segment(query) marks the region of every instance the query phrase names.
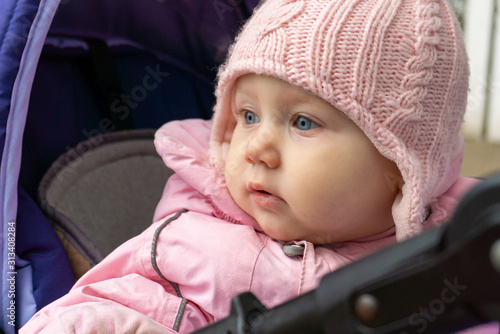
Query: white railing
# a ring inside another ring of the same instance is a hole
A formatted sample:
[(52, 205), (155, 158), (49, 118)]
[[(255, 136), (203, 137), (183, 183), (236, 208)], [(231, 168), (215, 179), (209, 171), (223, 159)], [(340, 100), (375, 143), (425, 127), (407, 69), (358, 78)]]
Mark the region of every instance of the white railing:
[(463, 21), (465, 42), (468, 50), (471, 75), (467, 110), (463, 127), (464, 136), (469, 140), (495, 142), (500, 143), (500, 21), (499, 0), (456, 0), (452, 2)]

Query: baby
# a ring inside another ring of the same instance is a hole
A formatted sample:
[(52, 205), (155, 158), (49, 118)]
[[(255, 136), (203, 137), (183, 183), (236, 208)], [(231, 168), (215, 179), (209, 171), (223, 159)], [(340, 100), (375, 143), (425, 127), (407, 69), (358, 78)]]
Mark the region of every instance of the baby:
[[(262, 3), (239, 35), (219, 73), (214, 116), (211, 121), (190, 120), (168, 123), (158, 130), (155, 142), (158, 152), (175, 174), (169, 180), (155, 214), (155, 223), (140, 235), (126, 242), (78, 281), (67, 295), (38, 312), (20, 333), (110, 333), (114, 332), (187, 333), (227, 316), (231, 298), (241, 292), (252, 291), (266, 307), (273, 307), (316, 287), (322, 276), (378, 249), (413, 236), (425, 229), (446, 221), (460, 197), (475, 181), (459, 177), (464, 148), (460, 127), (465, 109), (468, 84), (468, 64), (460, 29), (450, 6), (446, 1), (360, 0), (267, 0)], [(481, 328), (480, 333), (498, 333), (498, 325)]]

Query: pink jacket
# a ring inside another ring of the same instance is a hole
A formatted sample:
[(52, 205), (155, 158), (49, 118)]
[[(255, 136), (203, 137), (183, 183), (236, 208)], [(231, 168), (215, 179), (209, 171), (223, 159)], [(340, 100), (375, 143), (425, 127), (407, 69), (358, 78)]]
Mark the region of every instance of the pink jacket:
[[(211, 123), (199, 119), (165, 124), (157, 133), (155, 142), (157, 150), (168, 166), (177, 173), (169, 179), (157, 208), (153, 224), (140, 235), (126, 242), (80, 279), (68, 294), (39, 311), (19, 333), (188, 333), (228, 315), (231, 297), (245, 291), (252, 291), (266, 307), (272, 307), (316, 287), (322, 276), (371, 252), (395, 242), (394, 229), (376, 236), (329, 246), (317, 246), (305, 241), (294, 242), (305, 246), (303, 256), (288, 257), (283, 250), (283, 244), (258, 231), (258, 224), (232, 201), (221, 175), (208, 164), (208, 145)], [(440, 210), (436, 217), (444, 219), (457, 202), (457, 198), (475, 182), (468, 179), (462, 179), (434, 204)]]

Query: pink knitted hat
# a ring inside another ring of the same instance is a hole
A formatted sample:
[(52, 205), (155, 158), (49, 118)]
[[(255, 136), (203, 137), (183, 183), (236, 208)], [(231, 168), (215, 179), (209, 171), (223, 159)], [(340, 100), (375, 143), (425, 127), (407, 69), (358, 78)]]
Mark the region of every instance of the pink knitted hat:
[[(235, 124), (230, 108), (234, 83), (239, 76), (250, 73), (273, 76), (300, 87), (326, 100), (353, 120), (365, 133), (382, 155), (395, 162), (401, 171), (405, 183), (392, 208), (398, 241), (413, 236), (425, 228), (431, 204), (455, 182), (459, 175), (464, 147), (460, 129), (465, 109), (468, 86), (468, 70), (467, 57), (459, 25), (450, 4), (443, 0), (268, 0), (261, 4), (247, 23), (231, 48), (227, 62), (221, 67), (219, 74), (210, 150), (211, 163), (222, 172), (224, 167), (224, 160)], [(394, 175), (386, 175), (388, 182), (394, 182)]]

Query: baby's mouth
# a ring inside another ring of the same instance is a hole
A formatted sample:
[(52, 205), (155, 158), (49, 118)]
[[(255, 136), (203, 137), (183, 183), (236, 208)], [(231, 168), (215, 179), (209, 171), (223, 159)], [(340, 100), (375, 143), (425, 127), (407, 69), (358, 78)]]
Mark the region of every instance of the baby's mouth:
[(248, 190), (253, 193), (256, 193), (266, 195), (274, 195), (268, 191), (262, 186), (259, 184), (249, 183), (248, 186)]
[(267, 190), (262, 186), (258, 184), (253, 184), (251, 182), (248, 186), (248, 189), (251, 195), (254, 202), (258, 205), (267, 208), (275, 208), (279, 205), (283, 204), (285, 201), (280, 197), (272, 193)]

